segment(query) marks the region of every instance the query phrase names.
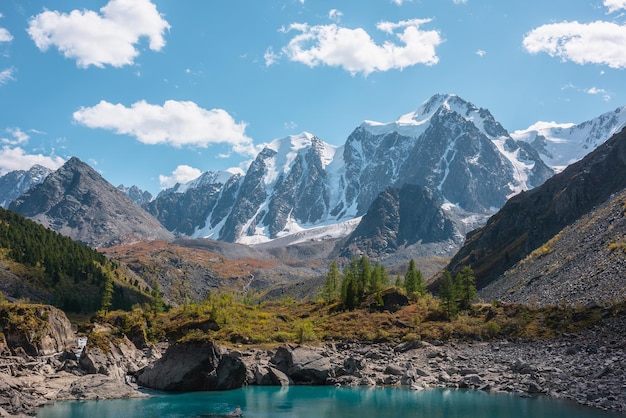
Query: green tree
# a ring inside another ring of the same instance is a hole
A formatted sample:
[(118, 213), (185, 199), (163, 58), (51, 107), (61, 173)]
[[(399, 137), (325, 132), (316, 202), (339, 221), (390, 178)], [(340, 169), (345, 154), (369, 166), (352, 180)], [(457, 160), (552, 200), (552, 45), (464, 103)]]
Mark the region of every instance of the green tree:
[(405, 274), (404, 286), (406, 291), (408, 295), (417, 295), (422, 296), (426, 294), (426, 285), (421, 271), (417, 269), (415, 263), (414, 259), (410, 259), (409, 265)]
[(362, 255), (358, 262), (358, 268), (356, 273), (357, 281), (356, 280), (357, 296), (358, 300), (360, 301), (364, 300), (368, 293), (368, 288), (370, 284), (372, 270), (370, 261), (366, 255)]
[(152, 312), (156, 314), (164, 312), (165, 309), (163, 295), (161, 291), (159, 282), (155, 278), (154, 282), (154, 286), (151, 294), (152, 298), (151, 305)]
[(444, 270), (440, 284), (439, 289), (439, 293), (440, 301), (444, 310), (445, 310), (446, 314), (449, 319), (455, 314), (458, 308), (456, 302), (456, 298), (453, 279), (449, 271)]
[(375, 294), (380, 292), (385, 289), (388, 284), (389, 279), (385, 267), (381, 263), (377, 261), (374, 266), (371, 273), (369, 286), (368, 287), (368, 294)]
[(340, 277), (340, 274), (338, 266), (337, 261), (332, 261), (330, 265), (328, 270), (323, 288), (323, 296), (327, 303), (330, 304), (335, 301), (338, 291), (338, 285)]
[(466, 310), (470, 308), (472, 301), (476, 298), (477, 292), (475, 285), (475, 278), (473, 270), (470, 266), (465, 266), (457, 275), (455, 279), (454, 286), (456, 295), (459, 301), (460, 309)]
[(102, 297), (101, 310), (108, 311), (112, 303), (114, 290), (114, 286), (112, 278), (110, 275), (105, 275), (103, 286)]

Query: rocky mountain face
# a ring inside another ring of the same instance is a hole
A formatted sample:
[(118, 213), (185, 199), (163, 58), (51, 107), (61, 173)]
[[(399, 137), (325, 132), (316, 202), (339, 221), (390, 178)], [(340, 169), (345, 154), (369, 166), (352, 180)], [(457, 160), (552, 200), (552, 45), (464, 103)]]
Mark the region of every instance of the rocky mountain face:
[(217, 238), (214, 231), (222, 224), (232, 207), (242, 182), (241, 175), (224, 172), (206, 172), (198, 178), (184, 185), (178, 184), (172, 188), (161, 192), (155, 199), (144, 205), (145, 209), (152, 214), (169, 230), (179, 235)]
[(141, 206), (147, 205), (152, 199), (153, 197), (151, 193), (147, 191), (143, 191), (134, 185), (130, 187), (125, 187), (123, 184), (118, 186), (118, 189), (123, 192), (133, 201), (138, 205)]
[(538, 305), (557, 305), (564, 302), (580, 306), (610, 306), (626, 299), (626, 256), (626, 189), (610, 196), (606, 202), (594, 208), (575, 222), (569, 225), (498, 278), (481, 290), (480, 294), (484, 299)]
[(418, 243), (423, 244), (450, 242), (450, 249), (456, 249), (462, 243), (464, 235), (456, 226), (451, 214), (442, 209), (443, 200), (440, 194), (422, 186), (405, 184), (402, 188), (389, 188), (382, 192), (374, 201), (355, 230), (348, 238), (341, 255), (347, 257), (353, 257), (363, 253), (371, 258), (379, 258), (384, 255), (393, 253), (402, 247), (410, 246)]
[(7, 209), (9, 204), (18, 197), (25, 193), (34, 186), (43, 182), (48, 175), (53, 171), (40, 165), (34, 165), (28, 170), (18, 170), (10, 172), (0, 177), (0, 207)]
[(626, 187), (626, 129), (615, 135), (583, 159), (571, 165), (541, 186), (512, 197), (498, 213), (491, 217), (485, 226), (469, 234), (465, 243), (449, 264), (448, 269), (454, 273), (458, 272), (464, 265), (471, 265), (475, 272), (477, 288), (483, 288), (495, 280), (508, 269), (542, 246), (566, 227), (605, 202), (614, 194), (623, 191)]
[(43, 225), (83, 243), (95, 248), (146, 240), (161, 239), (170, 240), (173, 236), (157, 220), (135, 204), (129, 197), (102, 178), (97, 172), (77, 158), (72, 158), (38, 185), (11, 203), (9, 209), (32, 219)]
[[(415, 111), (403, 116), (394, 123), (365, 122), (350, 135), (344, 146), (335, 147), (308, 133), (276, 140), (270, 144), (259, 154), (243, 177), (233, 177), (228, 181), (212, 182), (208, 190), (203, 180), (164, 191), (146, 208), (171, 230), (179, 234), (252, 244), (264, 242), (321, 225), (338, 224), (364, 215), (380, 193), (391, 187), (400, 188), (406, 184), (425, 186), (439, 194), (442, 202), (450, 202), (466, 211), (483, 214), (502, 206), (508, 197), (516, 193), (539, 185), (553, 174), (553, 170), (544, 164), (536, 150), (527, 142), (514, 140), (487, 110), (478, 108), (455, 95), (436, 95)], [(188, 207), (194, 207), (193, 216), (184, 213)], [(215, 173), (205, 173), (205, 177), (214, 177)]]

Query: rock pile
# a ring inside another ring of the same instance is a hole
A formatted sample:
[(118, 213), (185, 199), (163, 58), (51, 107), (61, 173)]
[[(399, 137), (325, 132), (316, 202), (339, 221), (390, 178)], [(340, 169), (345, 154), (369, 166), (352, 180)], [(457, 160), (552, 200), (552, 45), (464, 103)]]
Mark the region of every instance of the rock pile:
[(271, 385), (406, 386), (416, 390), (431, 388), (466, 388), (497, 392), (517, 393), (521, 396), (546, 396), (573, 400), (581, 404), (626, 413), (626, 334), (626, 317), (608, 318), (594, 327), (576, 335), (566, 335), (547, 341), (436, 342), (409, 341), (398, 344), (375, 344), (349, 341), (323, 344), (317, 347), (289, 344), (270, 350), (262, 349), (232, 350), (209, 341), (178, 343), (167, 346), (138, 349), (126, 338), (114, 338), (88, 343), (77, 360), (76, 353), (67, 350), (50, 356), (31, 357), (22, 350), (0, 357), (0, 416), (34, 414), (39, 406), (58, 400), (87, 400), (146, 396), (133, 381), (145, 387), (176, 391), (209, 390), (226, 390), (248, 385)]

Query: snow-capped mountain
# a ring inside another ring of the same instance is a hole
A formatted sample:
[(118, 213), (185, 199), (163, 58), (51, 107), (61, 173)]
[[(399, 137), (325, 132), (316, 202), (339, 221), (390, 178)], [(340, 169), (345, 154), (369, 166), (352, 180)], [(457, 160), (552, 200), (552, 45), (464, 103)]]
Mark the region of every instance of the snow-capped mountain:
[(539, 153), (543, 161), (549, 166), (559, 172), (569, 165), (581, 159), (626, 126), (626, 107), (622, 107), (603, 114), (598, 117), (580, 124), (548, 122), (537, 122), (525, 130), (515, 131), (510, 135), (515, 139), (530, 143)]
[(218, 234), (221, 229), (226, 218), (230, 212), (242, 182), (242, 175), (225, 172), (205, 172), (199, 177), (185, 184), (177, 184), (173, 187), (163, 191), (153, 200), (143, 207), (152, 214), (169, 230), (179, 235), (198, 237), (218, 238)]
[[(146, 207), (171, 231), (195, 237), (203, 237), (250, 244), (264, 242), (323, 225), (339, 224), (364, 215), (377, 196), (389, 187), (401, 187), (405, 184), (414, 184), (437, 190), (446, 203), (456, 205), (466, 211), (483, 214), (503, 205), (508, 197), (520, 191), (539, 185), (553, 174), (529, 143), (514, 140), (487, 110), (479, 108), (455, 95), (436, 95), (412, 112), (391, 123), (365, 122), (355, 129), (342, 147), (333, 146), (308, 133), (275, 140), (264, 148), (250, 166), (245, 176), (213, 181), (198, 180), (163, 192)], [(214, 208), (219, 206), (220, 210), (217, 217)]]
[(45, 178), (53, 171), (45, 167), (38, 165), (34, 165), (28, 170), (18, 170), (10, 172), (0, 177), (0, 206), (5, 209), (8, 208), (9, 204), (18, 197), (25, 193), (34, 186), (42, 183), (45, 179)]

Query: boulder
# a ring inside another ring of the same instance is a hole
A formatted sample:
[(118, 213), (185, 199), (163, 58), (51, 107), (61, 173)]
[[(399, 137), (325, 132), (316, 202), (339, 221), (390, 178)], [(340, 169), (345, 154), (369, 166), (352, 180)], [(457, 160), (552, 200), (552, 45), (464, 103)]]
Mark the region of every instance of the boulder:
[(137, 373), (137, 381), (139, 385), (150, 388), (167, 391), (196, 391), (207, 390), (216, 386), (217, 370), (223, 349), (209, 341), (190, 341), (192, 342), (176, 343), (171, 345), (160, 359)]
[(229, 352), (220, 359), (216, 372), (217, 377), (214, 389), (217, 390), (229, 390), (242, 387), (246, 381), (247, 370), (245, 365), (241, 359), (240, 353), (236, 352)]
[(293, 382), (286, 374), (275, 368), (270, 366), (268, 369), (270, 379), (273, 385), (280, 386), (290, 386)]
[(310, 347), (285, 345), (278, 348), (271, 361), (277, 369), (284, 373), (297, 384), (308, 384), (321, 385), (325, 384), (330, 374), (331, 366), (330, 360), (326, 357), (322, 351)]
[[(74, 333), (70, 322), (64, 312), (54, 307), (45, 305), (9, 304), (5, 304), (0, 310), (0, 330), (4, 335), (6, 344), (13, 353), (23, 350), (27, 354), (31, 356), (42, 356), (51, 355), (63, 351), (74, 344)], [(13, 318), (19, 318), (19, 321), (14, 321)]]
[(79, 359), (79, 366), (89, 374), (100, 374), (112, 377), (119, 381), (123, 381), (127, 374), (133, 374), (147, 365), (147, 360), (143, 352), (137, 349), (133, 343), (127, 338), (107, 337), (102, 335), (92, 334), (82, 352)]

